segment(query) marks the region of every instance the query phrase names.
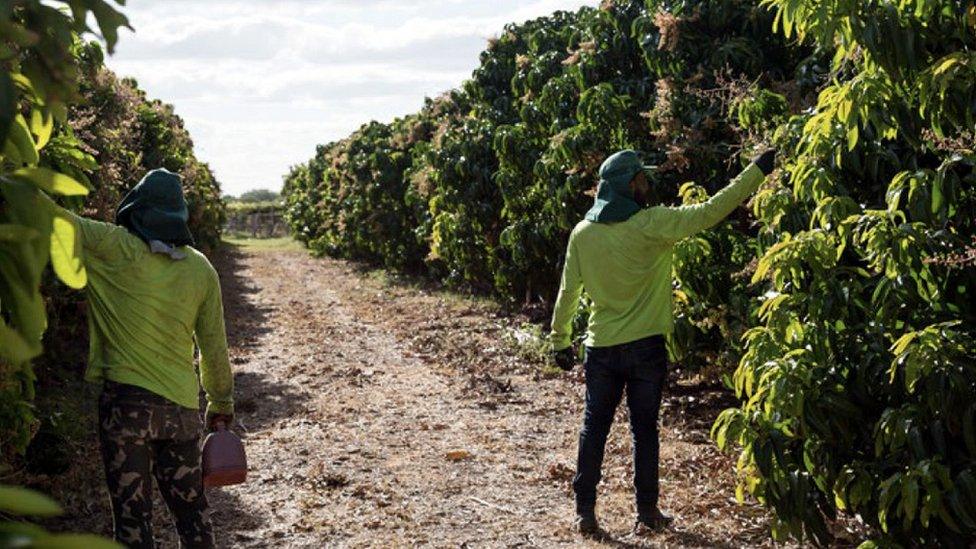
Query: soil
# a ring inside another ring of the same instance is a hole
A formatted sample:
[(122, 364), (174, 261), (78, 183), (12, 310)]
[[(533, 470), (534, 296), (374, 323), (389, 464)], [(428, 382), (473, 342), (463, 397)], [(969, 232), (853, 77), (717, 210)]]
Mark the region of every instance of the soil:
[[(571, 486), (584, 389), (580, 368), (570, 374), (548, 373), (534, 351), (524, 318), (507, 314), (490, 301), (460, 296), (416, 282), (393, 279), (348, 262), (313, 258), (303, 251), (226, 246), (215, 261), (222, 278), (232, 364), (236, 379), (237, 428), (246, 443), (251, 473), (244, 485), (208, 490), (219, 547), (430, 546), (447, 547), (749, 547), (770, 545), (767, 513), (753, 504), (738, 505), (734, 498), (733, 456), (721, 455), (707, 437), (711, 422), (721, 409), (733, 403), (724, 392), (673, 378), (662, 411), (661, 506), (676, 519), (674, 527), (645, 537), (633, 534), (630, 443), (625, 406), (620, 408), (608, 446), (598, 511), (605, 534), (593, 540), (572, 532), (573, 507)], [(71, 469), (61, 476), (34, 477), (29, 483), (64, 502), (69, 514), (46, 527), (108, 533), (111, 520), (94, 443), (94, 419), (87, 439), (75, 448)], [(158, 499), (156, 533), (162, 547), (177, 545), (165, 508)]]

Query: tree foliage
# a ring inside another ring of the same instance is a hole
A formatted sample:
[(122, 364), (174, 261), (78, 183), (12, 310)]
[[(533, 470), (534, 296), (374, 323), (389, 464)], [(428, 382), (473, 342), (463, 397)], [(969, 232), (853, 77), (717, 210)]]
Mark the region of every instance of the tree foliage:
[(226, 197), (227, 202), (259, 203), (257, 202), (271, 202), (279, 200), (280, 196), (279, 192), (272, 191), (268, 189), (253, 189), (243, 193), (238, 197)]
[(70, 174), (42, 164), (42, 152), (63, 160), (63, 164), (79, 170), (94, 167), (94, 161), (70, 135), (57, 140), (56, 127), (66, 122), (68, 105), (78, 99), (77, 34), (89, 31), (85, 20), (92, 12), (110, 48), (114, 46), (117, 28), (126, 24), (125, 18), (107, 3), (99, 0), (77, 0), (66, 3), (71, 10), (65, 12), (37, 1), (5, 2), (0, 10), (0, 28), (4, 39), (0, 45), (0, 159), (0, 192), (3, 196), (0, 218), (0, 404), (3, 447), (23, 449), (29, 440), (33, 419), (29, 401), (33, 396), (34, 375), (29, 361), (42, 353), (41, 339), (46, 326), (45, 306), (40, 290), (42, 275), (50, 261), (61, 281), (77, 289), (86, 285), (86, 274), (77, 254), (73, 225), (43, 200), (40, 195), (84, 196), (89, 190)]
[(776, 13), (776, 26), (787, 36), (833, 50), (830, 82), (820, 91), (816, 107), (791, 119), (779, 129), (777, 140), (788, 153), (788, 161), (775, 184), (764, 189), (754, 204), (764, 247), (752, 280), (766, 290), (758, 310), (761, 321), (746, 334), (746, 350), (733, 380), (744, 405), (722, 414), (712, 431), (721, 446), (734, 440), (742, 449), (739, 462), (743, 488), (777, 511), (777, 534), (830, 541), (829, 520), (840, 512), (857, 514), (872, 527), (879, 542), (961, 547), (976, 536), (976, 346), (974, 342), (974, 219), (976, 215), (974, 132), (976, 95), (976, 10), (972, 2), (937, 0), (873, 2), (766, 0)]

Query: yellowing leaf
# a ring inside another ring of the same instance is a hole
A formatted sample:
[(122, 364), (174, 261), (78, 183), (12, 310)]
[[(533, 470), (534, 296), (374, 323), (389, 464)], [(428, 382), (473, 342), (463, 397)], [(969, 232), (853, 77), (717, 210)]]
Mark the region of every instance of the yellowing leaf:
[(46, 145), (50, 138), (54, 127), (54, 118), (48, 111), (38, 108), (34, 108), (31, 113), (30, 129), (36, 139), (36, 148), (41, 149)]
[(56, 194), (66, 196), (83, 196), (88, 194), (88, 189), (70, 176), (46, 168), (32, 167), (14, 171), (11, 176), (22, 181), (31, 183), (50, 194)]
[(59, 215), (53, 218), (53, 230), (51, 238), (51, 261), (55, 272), (64, 283), (74, 289), (84, 288), (87, 283), (87, 274), (80, 256), (76, 233), (76, 227), (71, 221)]
[(898, 355), (902, 354), (917, 336), (919, 332), (908, 332), (900, 337), (891, 347), (890, 349), (893, 354)]

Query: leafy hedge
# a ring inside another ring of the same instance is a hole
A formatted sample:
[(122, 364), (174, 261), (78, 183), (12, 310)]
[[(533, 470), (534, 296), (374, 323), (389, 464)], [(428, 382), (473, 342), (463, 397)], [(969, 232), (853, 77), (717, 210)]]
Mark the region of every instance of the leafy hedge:
[(785, 35), (825, 48), (835, 46), (830, 81), (820, 92), (816, 107), (787, 121), (776, 134), (788, 160), (776, 183), (763, 190), (754, 203), (764, 249), (752, 279), (764, 291), (757, 324), (745, 336), (747, 347), (733, 381), (744, 405), (722, 414), (713, 431), (720, 446), (733, 441), (742, 448), (739, 464), (744, 489), (772, 507), (780, 520), (775, 531), (824, 543), (830, 540), (829, 519), (841, 512), (857, 514), (871, 527), (878, 542), (951, 547), (968, 546), (976, 536), (976, 314), (976, 240), (976, 141), (976, 7), (973, 2), (938, 0), (875, 2), (765, 0), (776, 12), (777, 25)]
[(482, 55), (480, 65), (462, 87), (426, 104), (420, 112), (388, 124), (372, 122), (345, 140), (322, 146), (308, 163), (294, 168), (286, 181), (287, 215), (297, 235), (315, 251), (423, 272), (451, 284), (487, 291), (514, 302), (551, 302), (567, 234), (591, 202), (597, 166), (608, 153), (625, 146), (643, 150), (662, 167), (655, 185), (661, 202), (701, 201), (741, 168), (734, 161), (738, 151), (774, 141), (783, 152), (783, 165), (751, 202), (753, 218), (740, 211), (728, 222), (675, 248), (676, 331), (671, 340), (672, 355), (687, 367), (739, 365), (726, 379), (743, 404), (720, 415), (712, 433), (720, 446), (739, 449), (740, 499), (748, 492), (777, 513), (773, 535), (830, 543), (836, 516), (859, 515), (870, 543), (959, 546), (976, 536), (976, 346), (974, 342), (974, 143), (976, 112), (976, 7), (971, 0), (848, 1), (844, 0), (683, 1), (614, 2), (508, 26)]
[(249, 235), (253, 238), (266, 238), (287, 236), (288, 228), (282, 214), (282, 205), (278, 200), (267, 201), (245, 202), (240, 201), (228, 202), (226, 209), (226, 222), (223, 228), (225, 233), (232, 236), (238, 236)]

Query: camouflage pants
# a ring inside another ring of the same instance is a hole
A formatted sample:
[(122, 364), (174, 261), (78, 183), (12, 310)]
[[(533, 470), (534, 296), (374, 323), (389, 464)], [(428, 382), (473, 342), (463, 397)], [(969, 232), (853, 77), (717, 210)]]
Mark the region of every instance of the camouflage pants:
[(129, 385), (106, 382), (99, 403), (100, 445), (113, 512), (115, 540), (129, 547), (153, 549), (152, 516), (152, 477), (154, 477), (170, 511), (174, 517), (182, 547), (211, 548), (214, 543), (207, 502), (202, 483), (200, 444), (202, 425), (198, 412), (175, 404), (149, 391)]

